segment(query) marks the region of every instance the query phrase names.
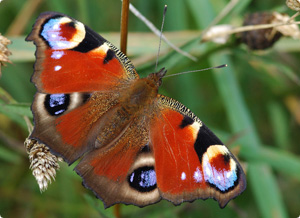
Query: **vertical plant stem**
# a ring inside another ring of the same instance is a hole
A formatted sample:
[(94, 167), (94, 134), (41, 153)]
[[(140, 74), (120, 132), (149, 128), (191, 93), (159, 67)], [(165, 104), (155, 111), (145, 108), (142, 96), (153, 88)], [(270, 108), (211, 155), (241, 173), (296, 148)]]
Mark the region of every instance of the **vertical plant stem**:
[(122, 2), (122, 6), (121, 23), (121, 31), (120, 48), (121, 50), (125, 55), (127, 51), (127, 45), (128, 27), (128, 23), (129, 5), (130, 1), (128, 0), (123, 0)]

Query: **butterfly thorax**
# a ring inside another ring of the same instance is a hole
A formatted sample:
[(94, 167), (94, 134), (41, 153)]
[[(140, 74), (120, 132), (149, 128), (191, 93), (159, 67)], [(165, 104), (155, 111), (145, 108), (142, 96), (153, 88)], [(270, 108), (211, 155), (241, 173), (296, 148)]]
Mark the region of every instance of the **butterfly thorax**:
[(120, 99), (121, 104), (126, 111), (130, 114), (139, 114), (140, 111), (143, 111), (143, 108), (153, 104), (153, 102), (156, 98), (158, 93), (159, 86), (160, 86), (162, 82), (162, 77), (165, 75), (166, 71), (163, 67), (159, 72), (150, 74), (146, 78), (142, 78), (135, 81), (125, 93), (121, 97), (121, 101)]

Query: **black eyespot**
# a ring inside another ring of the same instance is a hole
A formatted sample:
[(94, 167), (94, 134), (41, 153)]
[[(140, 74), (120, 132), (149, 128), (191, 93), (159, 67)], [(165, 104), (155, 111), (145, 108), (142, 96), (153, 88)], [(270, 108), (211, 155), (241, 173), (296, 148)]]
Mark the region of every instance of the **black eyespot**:
[(128, 177), (128, 181), (130, 186), (140, 192), (149, 192), (155, 189), (156, 189), (157, 185), (156, 178), (156, 173), (153, 167), (143, 166), (145, 167), (141, 167), (133, 171)]
[(48, 94), (45, 99), (44, 105), (49, 114), (53, 116), (57, 116), (63, 113), (67, 110), (70, 103), (70, 95), (68, 94)]

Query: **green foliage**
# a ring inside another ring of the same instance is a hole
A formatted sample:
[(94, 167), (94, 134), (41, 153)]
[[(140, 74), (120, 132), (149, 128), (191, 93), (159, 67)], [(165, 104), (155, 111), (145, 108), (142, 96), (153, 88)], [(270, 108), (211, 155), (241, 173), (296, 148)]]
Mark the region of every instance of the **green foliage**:
[[(227, 205), (225, 209), (220, 209), (214, 200), (198, 200), (192, 203), (185, 203), (177, 207), (166, 201), (143, 208), (132, 206), (121, 206), (121, 214), (125, 217), (277, 217), (298, 217), (300, 213), (299, 205), (300, 199), (300, 119), (299, 99), (300, 95), (299, 55), (300, 51), (299, 40), (285, 38), (276, 43), (274, 47), (260, 52), (247, 50), (246, 46), (234, 42), (234, 37), (223, 46), (209, 42), (199, 44), (201, 34), (187, 33), (190, 37), (180, 43), (182, 49), (194, 53), (198, 60), (194, 62), (163, 45), (158, 68), (166, 67), (169, 74), (224, 64), (228, 64), (227, 68), (166, 78), (160, 92), (180, 101), (187, 106), (219, 136), (237, 155), (246, 169), (248, 186), (245, 192)], [(35, 87), (30, 81), (34, 56), (34, 46), (24, 41), (25, 37), (30, 31), (35, 19), (40, 12), (49, 10), (62, 12), (80, 20), (98, 32), (104, 32), (107, 39), (119, 47), (117, 39), (107, 33), (119, 30), (121, 1), (52, 0), (43, 2), (28, 22), (22, 35), (10, 38), (14, 44), (9, 46), (13, 53), (11, 59), (14, 63), (1, 68), (0, 91), (0, 217), (115, 217), (115, 208), (104, 210), (102, 202), (94, 197), (92, 193), (81, 186), (81, 178), (69, 167), (62, 163), (55, 182), (51, 184), (46, 192), (41, 194), (29, 168), (28, 158), (22, 143), (28, 135), (27, 127), (23, 117), (27, 116), (31, 119), (30, 105), (35, 92)], [(178, 0), (152, 1), (133, 0), (133, 4), (159, 28), (163, 6), (168, 3), (168, 10), (165, 26), (165, 32), (173, 31), (204, 30), (226, 5), (228, 1), (189, 0), (183, 1)], [(232, 12), (231, 11), (220, 22), (242, 26), (243, 18), (249, 12), (280, 10), (292, 15), (292, 11), (283, 5), (285, 1), (258, 1), (240, 0)], [(136, 66), (142, 77), (154, 71), (158, 40), (155, 36), (150, 38), (151, 43), (145, 43), (148, 38), (136, 37), (132, 44), (129, 33), (129, 55), (133, 57), (133, 62), (143, 55), (154, 56), (150, 61)], [(0, 33), (5, 34), (22, 8), (25, 1), (17, 0), (4, 0), (0, 5)], [(143, 23), (131, 14), (128, 29), (133, 32), (150, 32)], [(176, 42), (176, 35), (171, 35)], [(294, 108), (298, 101), (298, 109)]]

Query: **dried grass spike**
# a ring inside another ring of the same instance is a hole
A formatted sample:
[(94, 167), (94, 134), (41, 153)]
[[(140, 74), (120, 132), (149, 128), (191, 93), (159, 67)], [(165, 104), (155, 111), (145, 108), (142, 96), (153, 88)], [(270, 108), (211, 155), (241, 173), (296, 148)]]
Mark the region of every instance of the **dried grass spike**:
[(62, 161), (62, 159), (52, 154), (47, 146), (38, 142), (35, 140), (27, 138), (24, 143), (25, 146), (28, 154), (29, 154), (30, 168), (32, 171), (33, 176), (35, 177), (41, 191), (41, 192), (46, 190), (48, 186), (48, 184), (52, 182), (52, 180), (55, 180), (56, 172), (59, 168), (59, 166), (58, 161)]
[(5, 62), (11, 63), (11, 62), (8, 57), (12, 53), (8, 50), (7, 45), (12, 43), (11, 42), (11, 41), (5, 37), (0, 34), (0, 77), (1, 75), (1, 67), (2, 65), (5, 66)]

